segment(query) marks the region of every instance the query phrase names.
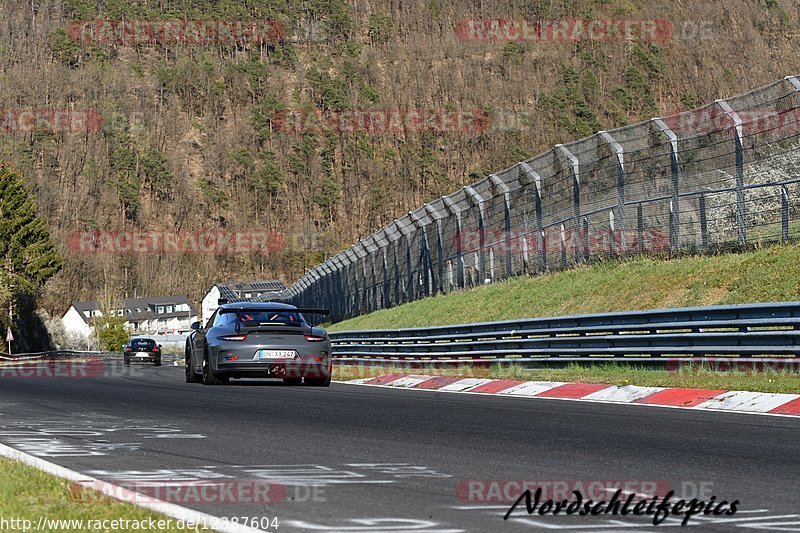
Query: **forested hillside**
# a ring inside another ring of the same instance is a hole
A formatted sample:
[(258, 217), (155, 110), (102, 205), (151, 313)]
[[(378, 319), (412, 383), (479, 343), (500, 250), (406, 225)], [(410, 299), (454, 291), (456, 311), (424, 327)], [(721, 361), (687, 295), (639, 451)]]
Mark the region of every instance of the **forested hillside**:
[[(212, 282), (231, 278), (280, 278), (290, 283), (307, 268), (414, 207), (559, 143), (748, 90), (800, 70), (800, 2), (784, 0), (718, 0), (705, 2), (637, 0), (470, 1), (466, 0), (105, 0), (3, 0), (0, 28), (0, 156), (26, 176), (64, 261), (62, 271), (48, 283), (40, 302), (52, 313), (62, 313), (70, 301), (111, 293), (119, 295), (185, 293), (197, 301)], [(232, 232), (262, 231), (283, 234), (283, 244), (266, 254), (82, 253), (69, 245), (76, 232), (131, 230), (190, 232), (221, 229)], [(515, 41), (471, 38), (463, 33), (464, 19), (653, 19), (671, 29), (657, 39)], [(213, 40), (204, 43), (150, 39), (81, 38), (75, 21), (158, 21), (181, 20), (218, 21), (272, 20), (277, 31), (264, 39)], [(365, 131), (287, 126), (291, 112), (306, 116), (325, 110), (419, 110), (476, 116), (475, 128), (414, 128)], [(47, 127), (21, 128), (15, 112), (27, 109), (82, 110), (93, 118), (88, 125), (51, 131)]]

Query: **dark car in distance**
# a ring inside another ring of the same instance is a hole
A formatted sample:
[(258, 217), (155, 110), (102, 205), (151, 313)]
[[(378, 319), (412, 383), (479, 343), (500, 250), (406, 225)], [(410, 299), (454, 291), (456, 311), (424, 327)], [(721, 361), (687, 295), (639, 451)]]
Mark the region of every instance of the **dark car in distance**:
[(156, 366), (161, 366), (161, 345), (158, 345), (155, 340), (148, 338), (132, 338), (123, 348), (124, 365), (130, 365), (131, 361), (142, 361), (151, 362)]
[(202, 382), (207, 385), (225, 384), (232, 378), (278, 378), (290, 385), (329, 386), (331, 382), (331, 344), (327, 332), (323, 329), (309, 324), (303, 314), (327, 314), (328, 310), (310, 309), (299, 309), (293, 305), (269, 302), (224, 303), (215, 312), (203, 328), (199, 322), (192, 324), (193, 331), (187, 339), (185, 355), (186, 383)]

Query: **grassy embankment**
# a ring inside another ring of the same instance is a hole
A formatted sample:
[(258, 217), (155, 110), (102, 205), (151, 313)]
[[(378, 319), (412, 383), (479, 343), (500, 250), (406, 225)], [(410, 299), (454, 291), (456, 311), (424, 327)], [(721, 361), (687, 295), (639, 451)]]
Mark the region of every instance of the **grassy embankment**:
[[(331, 331), (402, 328), (535, 317), (723, 304), (800, 300), (800, 244), (766, 248), (742, 253), (711, 256), (692, 256), (669, 260), (645, 257), (624, 261), (607, 261), (566, 271), (535, 277), (518, 277), (505, 282), (418, 301), (344, 321), (329, 327)], [(572, 366), (559, 369), (525, 369), (517, 367), (496, 367), (489, 369), (458, 369), (438, 370), (436, 374), (463, 375), (528, 380), (543, 380), (681, 387), (713, 388), (775, 392), (800, 392), (800, 378), (796, 372), (724, 372), (698, 368), (669, 372), (614, 365), (602, 365), (593, 367)], [(350, 379), (394, 371), (424, 373), (418, 369), (391, 368), (337, 369), (338, 379)]]

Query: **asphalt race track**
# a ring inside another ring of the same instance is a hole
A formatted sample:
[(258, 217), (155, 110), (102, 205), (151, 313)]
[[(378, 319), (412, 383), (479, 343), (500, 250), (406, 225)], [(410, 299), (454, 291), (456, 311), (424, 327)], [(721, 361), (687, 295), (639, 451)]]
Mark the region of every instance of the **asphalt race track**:
[(286, 386), (277, 381), (235, 381), (229, 386), (214, 387), (184, 383), (182, 367), (123, 366), (111, 361), (100, 376), (88, 378), (0, 378), (0, 442), (102, 480), (184, 483), (202, 480), (238, 482), (242, 487), (256, 480), (271, 480), (286, 491), (270, 504), (235, 501), (175, 502), (219, 517), (278, 517), (279, 531), (485, 532), (563, 530), (572, 531), (650, 531), (680, 526), (679, 518), (669, 518), (656, 528), (649, 517), (527, 515), (522, 504), (507, 522), (502, 519), (511, 502), (491, 490), (507, 490), (515, 479), (569, 483), (614, 480), (671, 487), (687, 498), (715, 495), (718, 500), (740, 500), (735, 516), (695, 516), (688, 523), (694, 531), (800, 531), (800, 419), (572, 402), (395, 390), (335, 383), (329, 389)]

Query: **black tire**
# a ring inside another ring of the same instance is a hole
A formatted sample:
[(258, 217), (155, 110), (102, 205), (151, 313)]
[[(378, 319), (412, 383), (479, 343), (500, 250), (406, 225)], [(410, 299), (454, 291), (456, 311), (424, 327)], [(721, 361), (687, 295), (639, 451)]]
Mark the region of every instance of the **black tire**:
[(160, 357), (159, 357), (154, 360), (154, 366), (161, 366), (162, 362)]
[(330, 376), (326, 378), (305, 378), (304, 381), (307, 386), (322, 387), (329, 387), (331, 383), (331, 378)]
[(292, 386), (296, 386), (301, 384), (302, 380), (302, 378), (283, 378), (283, 381), (285, 385)]
[(191, 359), (189, 351), (187, 346), (185, 354), (185, 379), (186, 383), (195, 383), (199, 382), (198, 377), (191, 364)]
[(124, 365), (126, 366), (130, 366), (131, 363), (129, 358), (128, 357), (124, 357)]
[(205, 352), (203, 357), (202, 374), (202, 383), (205, 385), (218, 385), (227, 384), (228, 380), (227, 377), (219, 377), (212, 372), (209, 360), (208, 352)]

